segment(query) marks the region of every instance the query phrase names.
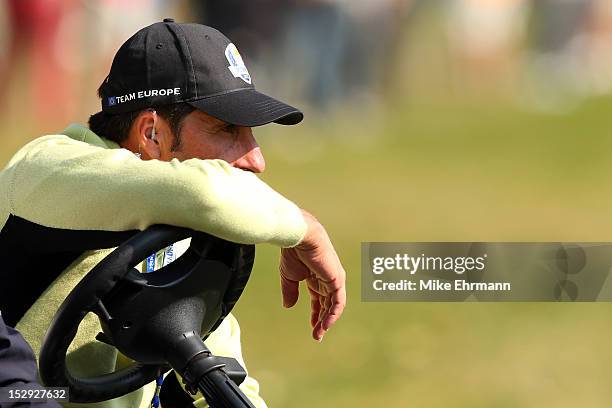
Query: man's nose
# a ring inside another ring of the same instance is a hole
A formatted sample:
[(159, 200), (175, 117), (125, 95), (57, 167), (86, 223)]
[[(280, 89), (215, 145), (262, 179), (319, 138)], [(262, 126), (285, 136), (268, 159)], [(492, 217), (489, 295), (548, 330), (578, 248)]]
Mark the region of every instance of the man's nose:
[(262, 173), (265, 169), (265, 160), (263, 154), (252, 133), (250, 128), (244, 128), (248, 131), (241, 132), (240, 140), (241, 142), (241, 150), (245, 153), (231, 164), (235, 167), (251, 171), (255, 173)]

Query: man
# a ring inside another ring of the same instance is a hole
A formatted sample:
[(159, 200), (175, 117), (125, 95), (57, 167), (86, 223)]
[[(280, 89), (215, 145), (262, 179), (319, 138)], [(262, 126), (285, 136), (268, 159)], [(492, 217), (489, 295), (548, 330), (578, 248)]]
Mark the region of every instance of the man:
[[(116, 54), (110, 72), (99, 89), (103, 110), (90, 118), (90, 129), (73, 124), (60, 135), (42, 136), (21, 149), (0, 175), (0, 256), (8, 260), (0, 293), (0, 307), (8, 325), (16, 325), (38, 354), (45, 331), (59, 305), (84, 274), (109, 252), (96, 249), (116, 246), (132, 233), (153, 224), (167, 224), (197, 229), (237, 243), (270, 243), (282, 246), (280, 267), (283, 304), (289, 308), (297, 302), (299, 281), (306, 280), (311, 300), (312, 337), (319, 341), (342, 313), (346, 300), (345, 273), (323, 226), (311, 215), (290, 202), (254, 176), (265, 169), (265, 161), (250, 128), (272, 122), (288, 125), (299, 123), (304, 115), (296, 109), (256, 91), (247, 69), (235, 46), (219, 32), (203, 25), (175, 23), (171, 18), (142, 29), (125, 42)], [(114, 349), (92, 340), (100, 326), (94, 316), (86, 316), (69, 351), (67, 363), (75, 376), (93, 376), (113, 370), (123, 362)], [(238, 323), (230, 314), (206, 342), (213, 353), (237, 358), (242, 364)], [(96, 405), (102, 407), (149, 406), (155, 383), (118, 399)], [(264, 407), (256, 381), (248, 377), (240, 387), (256, 406)]]

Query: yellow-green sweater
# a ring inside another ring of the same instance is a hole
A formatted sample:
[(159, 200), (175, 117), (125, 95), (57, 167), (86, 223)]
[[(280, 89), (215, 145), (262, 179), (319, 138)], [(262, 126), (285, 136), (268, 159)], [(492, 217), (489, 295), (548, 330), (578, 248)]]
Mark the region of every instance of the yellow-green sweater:
[[(31, 142), (18, 151), (0, 175), (0, 228), (4, 229), (9, 217), (16, 217), (43, 228), (85, 231), (119, 231), (142, 230), (153, 224), (165, 224), (186, 227), (210, 233), (227, 240), (247, 244), (268, 243), (286, 247), (296, 245), (304, 236), (306, 227), (299, 208), (260, 180), (256, 175), (234, 168), (223, 160), (142, 161), (129, 151), (79, 125), (71, 125), (62, 134), (45, 136)], [(61, 302), (84, 275), (111, 250), (86, 251), (73, 261), (50, 285), (19, 320), (17, 327), (38, 355), (44, 335)], [(96, 315), (89, 314), (84, 320), (67, 356), (68, 368), (77, 376), (99, 375), (129, 363), (112, 347), (97, 341), (93, 337), (101, 330)], [(214, 354), (234, 357), (244, 366), (241, 353), (239, 324), (230, 314), (221, 325), (205, 342)], [(152, 384), (118, 399), (84, 406), (102, 408), (148, 407), (156, 385)], [(259, 386), (253, 378), (247, 377), (241, 388), (257, 407), (265, 407), (265, 402), (259, 396)], [(44, 265), (31, 271), (33, 279), (45, 272)], [(204, 399), (199, 399), (195, 406), (206, 406)], [(83, 404), (65, 404), (74, 408)]]

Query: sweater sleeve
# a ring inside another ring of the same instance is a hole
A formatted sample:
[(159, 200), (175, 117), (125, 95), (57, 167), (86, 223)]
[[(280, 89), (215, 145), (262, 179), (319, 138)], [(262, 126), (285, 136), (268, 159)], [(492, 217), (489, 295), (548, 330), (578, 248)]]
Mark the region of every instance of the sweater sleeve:
[(9, 164), (6, 170), (12, 175), (9, 197), (9, 212), (43, 226), (63, 229), (119, 231), (145, 228), (154, 224), (164, 224), (192, 228), (238, 243), (269, 243), (286, 247), (293, 246), (300, 242), (306, 232), (306, 225), (298, 207), (271, 188), (252, 173), (235, 168), (223, 160), (191, 160), (163, 162), (156, 160), (142, 161), (126, 149), (108, 149), (75, 140), (63, 135), (52, 135), (37, 139), (24, 147)]

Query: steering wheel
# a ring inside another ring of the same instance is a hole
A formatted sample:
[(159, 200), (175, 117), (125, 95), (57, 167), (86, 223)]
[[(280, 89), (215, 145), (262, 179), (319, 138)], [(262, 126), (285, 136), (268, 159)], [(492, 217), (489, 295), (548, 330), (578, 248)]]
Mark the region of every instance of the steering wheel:
[[(118, 247), (92, 269), (74, 288), (59, 308), (46, 334), (41, 350), (39, 361), (40, 376), (45, 386), (68, 387), (71, 402), (86, 403), (97, 402), (118, 397), (140, 388), (171, 368), (178, 369), (188, 363), (175, 354), (185, 337), (195, 335), (204, 339), (217, 327), (232, 309), (247, 283), (254, 261), (255, 246), (231, 243), (204, 233), (177, 227), (155, 225), (137, 234)], [(89, 312), (96, 313), (104, 330), (96, 338), (114, 346), (135, 363), (121, 370), (91, 378), (77, 378), (69, 372), (66, 363), (66, 354), (80, 323)], [(140, 273), (135, 268), (143, 259), (173, 243), (192, 236), (190, 248), (175, 261), (152, 273)]]

